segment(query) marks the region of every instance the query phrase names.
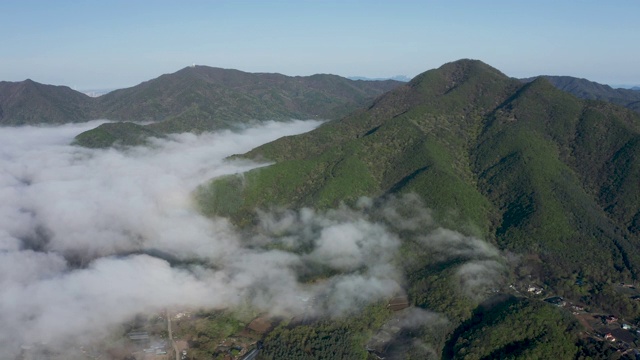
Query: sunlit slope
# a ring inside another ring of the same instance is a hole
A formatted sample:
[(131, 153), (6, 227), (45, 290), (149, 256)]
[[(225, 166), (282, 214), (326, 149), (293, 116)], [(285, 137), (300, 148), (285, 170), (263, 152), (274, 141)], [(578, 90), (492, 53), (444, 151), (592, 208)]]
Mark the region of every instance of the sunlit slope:
[(353, 202), (363, 195), (376, 197), (391, 193), (415, 192), (425, 199), (443, 224), (494, 240), (504, 248), (522, 253), (533, 252), (542, 259), (540, 266), (563, 276), (577, 273), (601, 279), (610, 276), (628, 278), (635, 276), (640, 259), (638, 249), (638, 162), (637, 153), (640, 117), (632, 111), (606, 103), (580, 100), (555, 88), (543, 78), (524, 85), (479, 61), (461, 60), (421, 74), (409, 83), (386, 94), (369, 108), (325, 125), (310, 133), (281, 139), (253, 150), (242, 156), (277, 162), (271, 166), (255, 170), (241, 176), (218, 179), (211, 186), (201, 189), (203, 207), (210, 213), (229, 215), (240, 224), (250, 222), (255, 209), (273, 206), (296, 207), (304, 206), (333, 207), (342, 201)]
[(483, 125), (484, 116), (509, 95), (520, 84), (478, 61), (465, 61), (446, 65), (444, 69), (429, 71), (419, 76), (410, 83), (384, 95), (368, 110), (356, 113), (339, 121), (329, 123), (308, 134), (283, 139), (256, 149), (245, 156), (279, 161), (276, 165), (245, 175), (243, 212), (250, 213), (254, 207), (274, 204), (290, 206), (312, 205), (317, 206), (333, 206), (342, 201), (352, 201), (363, 195), (376, 196), (391, 192), (415, 191), (421, 194), (432, 207), (440, 209), (483, 229), (488, 232), (490, 204), (476, 187), (468, 153)]

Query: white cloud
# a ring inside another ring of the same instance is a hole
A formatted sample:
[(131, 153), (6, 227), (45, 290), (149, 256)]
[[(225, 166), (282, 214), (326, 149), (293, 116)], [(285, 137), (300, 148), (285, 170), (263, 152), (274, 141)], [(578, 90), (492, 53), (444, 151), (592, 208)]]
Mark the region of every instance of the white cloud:
[[(0, 226), (0, 284), (3, 288), (0, 298), (0, 315), (4, 325), (0, 332), (0, 348), (8, 349), (26, 342), (50, 342), (106, 329), (140, 312), (151, 311), (173, 305), (219, 307), (231, 304), (243, 286), (249, 286), (257, 279), (248, 267), (232, 274), (230, 270), (240, 266), (245, 258), (238, 236), (225, 219), (206, 219), (194, 209), (191, 193), (197, 185), (215, 176), (243, 171), (259, 165), (245, 161), (227, 162), (222, 159), (230, 155), (247, 151), (260, 144), (283, 136), (311, 130), (320, 123), (313, 121), (295, 121), (286, 123), (271, 122), (240, 132), (227, 131), (197, 136), (192, 134), (175, 135), (166, 140), (156, 140), (151, 147), (138, 147), (125, 150), (92, 150), (68, 145), (77, 133), (96, 126), (99, 122), (51, 127), (2, 128), (0, 132)], [(187, 269), (170, 265), (166, 260), (150, 256), (145, 253), (172, 259), (192, 259), (224, 269), (217, 272), (205, 267)], [(239, 282), (236, 288), (227, 285), (242, 276), (250, 278), (247, 283)], [(270, 267), (276, 268), (281, 265), (254, 254)], [(240, 259), (238, 264), (227, 264), (235, 258)]]
[[(245, 304), (275, 315), (308, 314), (314, 316), (338, 316), (355, 312), (365, 304), (402, 294), (403, 273), (397, 262), (402, 241), (396, 232), (414, 232), (422, 245), (441, 256), (479, 260), (459, 268), (460, 283), (472, 290), (485, 285), (495, 273), (487, 262), (498, 251), (483, 241), (444, 229), (421, 235), (422, 229), (434, 227), (430, 212), (416, 196), (391, 198), (379, 204), (370, 199), (361, 199), (358, 211), (344, 207), (320, 212), (309, 208), (259, 213), (258, 232), (239, 232), (224, 218), (206, 218), (197, 212), (191, 192), (212, 177), (246, 171), (260, 165), (246, 161), (225, 161), (226, 156), (247, 151), (277, 137), (308, 131), (320, 123), (313, 121), (296, 121), (285, 123), (270, 122), (239, 132), (226, 131), (203, 135), (182, 134), (155, 141), (149, 147), (97, 150), (68, 146), (74, 135), (98, 124), (94, 122), (54, 127), (0, 128), (0, 275), (0, 320), (0, 348), (16, 354), (22, 344), (46, 342), (50, 347), (70, 339), (78, 343), (101, 336), (137, 314), (175, 307), (222, 308)], [(472, 275), (481, 268), (480, 276)]]

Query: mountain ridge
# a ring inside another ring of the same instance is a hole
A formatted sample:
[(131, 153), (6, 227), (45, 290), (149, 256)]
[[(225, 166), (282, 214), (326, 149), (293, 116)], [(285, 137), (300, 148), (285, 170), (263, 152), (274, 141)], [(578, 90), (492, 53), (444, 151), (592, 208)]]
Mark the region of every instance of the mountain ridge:
[[(189, 80), (210, 82), (213, 80), (229, 84), (230, 79), (244, 81), (243, 85), (231, 86), (236, 88), (262, 82), (258, 77), (269, 82), (282, 84), (285, 79), (315, 79), (323, 77), (332, 77), (336, 79), (349, 79), (329, 74), (317, 74), (305, 77), (299, 76), (288, 76), (277, 73), (249, 73), (238, 70), (197, 65), (186, 67), (170, 74), (165, 74), (132, 87), (114, 90), (100, 96), (90, 97), (64, 86), (41, 84), (29, 79), (19, 82), (0, 81), (0, 124), (10, 125), (29, 124), (52, 122), (56, 123), (85, 121), (101, 118), (123, 121), (161, 121), (184, 112), (184, 107), (176, 110), (171, 95), (168, 103), (163, 99), (144, 96), (136, 103), (127, 102), (122, 99), (135, 94), (139, 94), (156, 83), (166, 82), (160, 86), (175, 86), (181, 82), (182, 89), (189, 89)], [(635, 89), (614, 89), (607, 85), (576, 77), (542, 75), (519, 80), (527, 83), (539, 77), (544, 77), (558, 88), (583, 99), (601, 100), (622, 105), (636, 111), (640, 111), (640, 93)], [(377, 95), (405, 82), (388, 79), (362, 80), (353, 80), (355, 85), (365, 83), (378, 88)], [(336, 110), (332, 117), (347, 115), (348, 111)], [(24, 94), (27, 87), (33, 89), (30, 93), (34, 99), (25, 98)], [(367, 106), (366, 102), (359, 98), (358, 105)], [(185, 74), (185, 79), (180, 80), (175, 78)], [(370, 93), (367, 101), (373, 100)], [(347, 110), (354, 110), (353, 106)]]
[[(408, 240), (401, 246), (407, 264), (422, 264), (404, 267), (407, 282), (404, 289), (412, 306), (444, 313), (450, 321), (447, 344), (430, 343), (445, 358), (474, 358), (476, 352), (489, 358), (528, 353), (534, 358), (572, 358), (577, 351), (589, 353), (589, 340), (569, 311), (560, 311), (526, 293), (529, 284), (542, 284), (546, 296), (558, 295), (594, 309), (625, 318), (628, 323), (640, 318), (640, 305), (614, 285), (635, 282), (640, 274), (640, 234), (638, 226), (640, 195), (640, 160), (634, 154), (640, 153), (640, 114), (608, 102), (580, 99), (557, 88), (543, 77), (524, 84), (477, 60), (459, 60), (428, 71), (376, 99), (369, 107), (329, 122), (308, 133), (282, 138), (235, 157), (274, 163), (239, 175), (216, 178), (195, 193), (204, 214), (228, 217), (240, 227), (253, 227), (257, 210), (314, 208), (325, 209), (343, 205), (357, 207), (362, 196), (382, 202), (387, 198), (417, 195), (430, 209), (435, 224), (491, 242), (503, 252), (509, 275), (510, 288), (494, 288), (493, 294), (516, 294), (513, 302), (496, 295), (488, 300), (494, 310), (483, 309), (483, 304), (463, 296), (455, 276), (459, 263), (454, 261), (430, 265), (430, 254)], [(522, 333), (514, 323), (524, 324)]]
[[(634, 158), (640, 139), (640, 114), (609, 103), (579, 99), (556, 88), (544, 78), (523, 84), (480, 62), (462, 60), (423, 73), (410, 82), (382, 96), (370, 107), (340, 120), (330, 122), (309, 133), (280, 139), (252, 150), (241, 157), (270, 160), (277, 163), (243, 174), (240, 182), (232, 176), (216, 180), (198, 193), (205, 213), (229, 216), (239, 224), (250, 224), (254, 208), (285, 207), (333, 207), (341, 202), (354, 203), (361, 196), (376, 197), (410, 192), (419, 194), (432, 209), (440, 222), (465, 233), (489, 239), (505, 250), (522, 254), (533, 253), (542, 260), (525, 262), (537, 274), (556, 274), (539, 279), (563, 294), (574, 295), (578, 288), (560, 286), (565, 279), (581, 274), (595, 283), (607, 278), (630, 281), (637, 278), (640, 261), (638, 223), (640, 197), (636, 184), (639, 178), (640, 159)], [(222, 186), (227, 194), (236, 194), (238, 201), (218, 206), (215, 188)]]
[(377, 96), (401, 83), (394, 81), (354, 81), (334, 75), (322, 74), (292, 77), (275, 73), (250, 73), (232, 69), (215, 68), (206, 66), (191, 66), (144, 82), (133, 87), (115, 90), (101, 96), (93, 98), (66, 87), (39, 84), (30, 80), (18, 83), (0, 82), (0, 124), (9, 125), (74, 122), (103, 118), (122, 121), (168, 121), (148, 131), (161, 134), (167, 132), (211, 130), (222, 127), (229, 127), (231, 123), (253, 120), (305, 118), (336, 118), (367, 104)]
[(79, 135), (76, 139), (77, 144), (90, 147), (106, 147), (116, 142), (126, 145), (134, 145), (144, 141), (144, 137), (153, 134), (160, 136), (167, 133), (193, 131), (197, 132), (236, 127), (243, 123), (268, 120), (286, 120), (297, 118), (335, 119), (369, 103), (377, 96), (400, 84), (393, 81), (375, 82), (353, 81), (335, 75), (319, 74), (306, 77), (291, 77), (280, 74), (261, 73), (255, 74), (234, 70), (198, 66), (185, 68), (173, 74), (164, 75), (133, 88), (115, 91), (100, 98), (108, 117), (117, 119), (120, 113), (135, 118), (157, 114), (154, 118), (162, 121), (139, 128), (127, 127), (136, 133), (122, 137), (123, 131), (118, 129), (118, 125), (103, 126)]
[[(479, 298), (466, 296), (460, 275), (465, 258), (473, 260), (469, 264), (481, 267), (485, 258), (474, 252), (443, 260), (423, 243), (399, 235), (401, 257), (397, 261), (405, 276), (403, 290), (412, 309), (434, 311), (446, 318), (446, 326), (431, 335), (429, 325), (392, 335), (395, 340), (410, 339), (409, 352), (428, 344), (430, 354), (451, 358), (527, 356), (534, 358), (577, 358), (579, 340), (587, 336), (570, 312), (541, 301), (543, 296), (559, 295), (602, 313), (615, 314), (630, 324), (640, 318), (640, 304), (620, 289), (619, 283), (635, 283), (640, 275), (640, 188), (640, 114), (609, 102), (581, 99), (559, 89), (544, 77), (523, 83), (480, 61), (462, 59), (425, 72), (369, 100), (355, 83), (324, 75), (305, 78), (263, 77), (266, 84), (283, 82), (282, 92), (265, 94), (259, 85), (213, 110), (232, 112), (243, 108), (242, 100), (282, 98), (281, 106), (273, 111), (310, 111), (318, 104), (301, 101), (294, 108), (289, 102), (300, 89), (296, 83), (305, 79), (311, 84), (304, 88), (330, 107), (335, 102), (313, 86), (356, 95), (343, 101), (348, 107), (335, 112), (336, 118), (305, 134), (282, 138), (234, 157), (274, 163), (242, 174), (217, 178), (199, 188), (194, 194), (203, 212), (210, 216), (225, 216), (241, 228), (253, 227), (257, 210), (314, 208), (320, 210), (344, 206), (357, 208), (362, 196), (371, 198), (374, 205), (393, 199), (412, 199), (428, 205), (429, 224), (419, 226), (451, 229), (463, 245), (481, 239), (500, 249), (499, 265), (504, 267), (505, 284), (491, 282)], [(297, 346), (301, 356), (308, 354), (303, 341), (319, 329), (336, 336), (353, 335), (353, 348), (364, 352), (365, 340), (381, 327), (357, 317), (328, 322), (288, 323), (276, 327), (265, 342), (264, 358), (282, 358)], [(129, 123), (104, 124), (95, 131), (84, 133), (89, 143), (139, 143), (146, 136), (157, 136), (185, 125), (191, 129), (205, 129), (213, 123), (207, 121), (206, 96), (181, 94), (160, 86), (174, 96), (193, 96), (189, 107), (162, 122), (146, 126)], [(157, 81), (175, 82), (207, 91), (231, 94), (254, 79), (249, 75), (186, 67), (177, 77), (167, 76)], [(155, 99), (154, 86), (148, 85), (111, 95), (114, 113), (138, 110), (118, 98)], [(225, 82), (224, 73), (235, 79), (234, 86), (207, 87), (208, 81)], [(526, 292), (533, 283), (546, 290), (539, 298)], [(371, 305), (384, 316), (390, 317), (387, 303)], [(163, 105), (144, 104), (161, 115)], [(471, 281), (483, 281), (474, 266)], [(402, 231), (426, 234), (422, 227)], [(331, 351), (313, 348), (319, 357)], [(203, 124), (192, 122), (202, 116)], [(400, 207), (398, 212), (413, 210)]]
[(57, 123), (87, 121), (95, 115), (92, 111), (91, 98), (66, 86), (47, 85), (38, 83), (30, 79), (19, 82), (0, 81), (0, 124), (7, 125), (15, 125), (34, 124), (48, 122)]
[(567, 76), (559, 76), (541, 75), (536, 77), (521, 79), (524, 82), (529, 82), (537, 78), (542, 77), (546, 79), (552, 84), (559, 89), (572, 94), (582, 99), (593, 100), (601, 100), (624, 106), (637, 112), (640, 112), (640, 92), (634, 89), (612, 88), (611, 86), (591, 81), (587, 79)]

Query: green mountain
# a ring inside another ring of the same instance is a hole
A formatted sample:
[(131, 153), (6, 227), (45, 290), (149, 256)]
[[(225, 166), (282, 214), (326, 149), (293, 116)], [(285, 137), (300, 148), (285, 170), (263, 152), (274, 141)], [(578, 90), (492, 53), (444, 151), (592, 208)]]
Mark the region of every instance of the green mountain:
[[(624, 106), (637, 112), (640, 112), (640, 94), (636, 88), (628, 89), (624, 89), (620, 88), (616, 89), (609, 87), (611, 86), (601, 84), (584, 79), (567, 76), (541, 76), (548, 80), (552, 84), (559, 89), (570, 93), (579, 98), (593, 100), (601, 100)], [(522, 79), (525, 82), (530, 82), (538, 77)]]
[[(177, 127), (181, 131), (193, 128), (206, 130), (210, 129), (209, 122), (224, 124), (238, 120), (242, 121), (272, 119), (284, 119), (309, 117), (328, 118), (344, 115), (357, 107), (363, 106), (373, 98), (397, 86), (400, 82), (388, 81), (369, 82), (365, 81), (353, 81), (334, 75), (316, 75), (305, 77), (291, 77), (279, 74), (263, 73), (248, 73), (236, 70), (216, 68), (204, 66), (186, 67), (176, 73), (164, 75), (131, 88), (113, 91), (99, 98), (105, 117), (115, 120), (130, 120), (134, 119), (154, 121), (169, 120), (171, 125), (166, 124), (160, 128), (167, 129)], [(185, 127), (184, 122), (194, 122)]]
[(21, 82), (0, 82), (0, 125), (19, 125), (49, 123), (61, 123), (87, 121), (95, 118), (92, 99), (88, 96), (65, 86), (57, 86), (40, 84), (29, 79)]
[(503, 359), (508, 358), (513, 359), (524, 358), (557, 359), (574, 358), (576, 350), (573, 344), (576, 340), (575, 330), (578, 326), (577, 322), (567, 314), (545, 303), (528, 300), (520, 300), (512, 298), (489, 309), (483, 309), (482, 317), (477, 316), (463, 324), (449, 340), (442, 357), (448, 359)]
[(155, 123), (145, 126), (128, 123), (106, 124), (83, 134), (76, 139), (77, 144), (90, 147), (105, 147), (117, 142), (124, 144), (137, 144), (143, 142), (146, 137), (178, 132), (193, 131), (197, 132), (232, 127), (255, 121), (301, 119), (336, 119), (370, 103), (378, 96), (398, 86), (401, 82), (391, 80), (381, 81), (354, 81), (334, 75), (320, 74), (303, 77), (292, 77), (279, 74), (263, 73), (248, 73), (236, 70), (215, 68), (204, 66), (192, 66), (171, 74), (166, 74), (133, 87), (114, 91), (95, 99), (66, 87), (39, 84), (30, 80), (17, 83), (0, 82), (0, 125), (77, 122), (101, 118), (123, 121), (150, 121)]
[[(640, 145), (640, 114), (602, 101), (582, 100), (556, 88), (544, 77), (524, 84), (479, 61), (460, 60), (419, 75), (410, 82), (379, 97), (370, 107), (328, 123), (309, 133), (280, 139), (239, 156), (253, 159), (275, 161), (272, 165), (240, 175), (220, 178), (201, 188), (197, 195), (205, 213), (226, 215), (239, 225), (248, 226), (253, 222), (256, 208), (334, 207), (341, 203), (354, 204), (360, 196), (381, 197), (394, 194), (417, 193), (432, 210), (439, 224), (486, 239), (517, 258), (509, 267), (514, 281), (541, 283), (553, 293), (632, 319), (640, 318), (640, 306), (615, 288), (612, 282), (637, 280), (640, 262)], [(444, 283), (449, 265), (443, 264), (437, 270), (425, 268), (407, 269), (407, 289), (414, 305), (445, 312), (458, 325), (471, 317), (473, 302), (461, 302), (455, 290)], [(546, 340), (536, 341), (528, 336), (547, 336), (541, 331), (519, 339), (531, 345), (527, 353), (548, 354), (556, 348), (544, 348)], [(544, 318), (532, 326), (541, 330), (552, 314), (534, 304), (522, 307)], [(503, 353), (511, 344), (498, 341), (487, 355)], [(475, 332), (475, 326), (469, 329), (468, 342), (486, 335)], [(462, 349), (467, 346), (454, 344), (454, 348)], [(482, 322), (478, 327), (493, 325)]]
[[(126, 122), (106, 124), (77, 136), (77, 143), (87, 146), (108, 146), (114, 143), (138, 144), (148, 137), (178, 131), (202, 131), (257, 120), (299, 118), (339, 118), (305, 134), (283, 138), (238, 156), (275, 163), (243, 174), (217, 178), (197, 191), (204, 213), (228, 216), (238, 225), (250, 227), (256, 219), (256, 209), (312, 207), (322, 209), (355, 204), (361, 196), (374, 197), (380, 204), (414, 193), (431, 208), (435, 223), (428, 228), (399, 228), (402, 244), (399, 265), (407, 277), (403, 286), (411, 305), (441, 314), (446, 320), (392, 333), (380, 331), (393, 328), (397, 317), (385, 304), (372, 304), (360, 314), (336, 320), (280, 325), (266, 336), (263, 358), (330, 358), (338, 352), (349, 358), (368, 358), (365, 345), (377, 332), (389, 337), (384, 356), (403, 358), (585, 358), (599, 352), (601, 342), (585, 334), (570, 313), (524, 293), (529, 283), (540, 284), (549, 295), (560, 295), (603, 313), (614, 313), (632, 324), (640, 319), (640, 306), (619, 283), (637, 281), (640, 261), (640, 114), (615, 104), (573, 96), (543, 76), (524, 83), (476, 60), (460, 60), (420, 74), (408, 83), (352, 81), (334, 76), (288, 77), (276, 74), (254, 74), (204, 67), (189, 68), (91, 100), (66, 89), (25, 82), (22, 86), (2, 83), (2, 111), (6, 123), (40, 122), (44, 113), (60, 121), (88, 116), (158, 121), (146, 126)], [(497, 283), (486, 302), (466, 295), (460, 283), (459, 270), (468, 260), (486, 261), (476, 254), (443, 258), (435, 250), (416, 240), (433, 230), (434, 225), (461, 231), (460, 242), (479, 237), (503, 250), (504, 277), (522, 292)], [(38, 99), (33, 108), (25, 99)], [(615, 100), (603, 95), (597, 99)]]
[[(245, 174), (241, 189), (242, 202), (223, 210), (239, 221), (248, 220), (254, 207), (275, 205), (328, 207), (363, 196), (379, 196), (391, 193), (416, 192), (440, 213), (443, 220), (496, 240), (507, 248), (518, 250), (530, 249), (534, 244), (550, 251), (549, 256), (565, 256), (564, 251), (577, 251), (572, 257), (605, 256), (600, 252), (583, 255), (587, 243), (592, 250), (607, 248), (607, 267), (614, 263), (634, 275), (637, 270), (619, 261), (637, 252), (625, 239), (639, 235), (640, 221), (638, 180), (640, 175), (639, 149), (640, 115), (609, 103), (581, 100), (556, 89), (545, 78), (523, 84), (478, 61), (466, 60), (447, 64), (440, 68), (421, 74), (409, 83), (382, 96), (370, 108), (329, 123), (310, 133), (281, 139), (253, 150), (244, 157), (277, 161), (275, 165)], [(456, 212), (455, 219), (447, 220), (451, 211)]]
[(241, 124), (256, 121), (318, 118), (323, 119), (335, 119), (369, 103), (377, 96), (401, 84), (395, 81), (353, 81), (338, 76), (321, 74), (305, 77), (291, 77), (279, 74), (253, 73), (202, 66), (186, 67), (176, 73), (164, 75), (131, 88), (114, 91), (98, 98), (98, 106), (103, 117), (115, 120), (144, 120), (157, 122), (143, 127), (135, 127), (129, 124), (110, 124), (82, 134), (75, 141), (80, 145), (94, 147), (110, 146), (116, 140), (124, 144), (136, 144), (146, 136), (189, 131), (204, 131), (237, 126)]
[(553, 257), (559, 256), (565, 261), (577, 257), (578, 263), (591, 256), (605, 256), (606, 261), (596, 261), (607, 269), (613, 264), (635, 276), (636, 270), (625, 258), (639, 255), (626, 238), (638, 235), (640, 226), (639, 195), (638, 183), (640, 167), (638, 157), (640, 123), (638, 114), (603, 102), (584, 101), (556, 89), (543, 78), (524, 85), (477, 61), (459, 61), (420, 75), (408, 84), (386, 94), (367, 110), (357, 112), (341, 120), (329, 123), (310, 133), (282, 139), (253, 150), (246, 157), (278, 161), (275, 165), (246, 174), (241, 190), (243, 200), (234, 208), (223, 210), (240, 221), (246, 220), (256, 206), (279, 205), (297, 207), (308, 205), (323, 207), (334, 206), (343, 201), (353, 201), (362, 195), (379, 196), (390, 193), (417, 192), (446, 220), (445, 214), (453, 210), (457, 214), (451, 223), (465, 226), (477, 233), (495, 239), (506, 248), (523, 251), (539, 245)]
[(75, 137), (73, 144), (89, 147), (98, 148), (110, 146), (115, 143), (123, 145), (136, 145), (145, 144), (150, 137), (162, 137), (164, 134), (155, 131), (146, 126), (130, 122), (117, 122), (115, 123), (104, 123), (93, 129), (82, 133)]

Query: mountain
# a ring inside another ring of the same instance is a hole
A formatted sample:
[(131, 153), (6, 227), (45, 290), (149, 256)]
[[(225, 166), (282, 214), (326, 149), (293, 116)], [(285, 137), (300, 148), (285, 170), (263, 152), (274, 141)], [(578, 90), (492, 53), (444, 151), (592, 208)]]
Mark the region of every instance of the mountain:
[[(628, 89), (619, 88), (615, 89), (609, 86), (583, 79), (567, 76), (542, 76), (559, 89), (572, 94), (577, 97), (582, 99), (601, 100), (624, 106), (637, 112), (640, 112), (640, 94), (636, 88)], [(528, 82), (532, 81), (538, 77), (523, 79), (521, 81)]]
[[(426, 211), (428, 222), (406, 225), (401, 215), (416, 210), (410, 206), (396, 207), (384, 226), (398, 226), (401, 258), (395, 260), (405, 276), (402, 286), (411, 309), (431, 320), (424, 325), (399, 326), (401, 315), (392, 314), (387, 303), (369, 305), (358, 315), (322, 321), (307, 319), (283, 322), (267, 335), (261, 358), (329, 358), (339, 350), (351, 358), (366, 358), (367, 340), (377, 336), (387, 339), (381, 351), (385, 357), (412, 358), (575, 358), (591, 356), (608, 345), (585, 332), (572, 313), (540, 300), (548, 295), (560, 295), (593, 311), (579, 320), (592, 319), (594, 314), (615, 314), (631, 324), (640, 319), (640, 303), (631, 298), (638, 291), (618, 284), (638, 281), (640, 257), (640, 114), (621, 106), (597, 100), (579, 98), (561, 90), (544, 76), (525, 82), (507, 77), (498, 70), (477, 60), (460, 60), (420, 74), (406, 84), (357, 82), (329, 75), (291, 77), (275, 74), (249, 74), (233, 70), (193, 67), (91, 100), (79, 96), (69, 112), (116, 118), (160, 121), (153, 124), (111, 123), (77, 136), (78, 143), (89, 146), (140, 143), (145, 137), (186, 130), (194, 131), (233, 126), (236, 122), (297, 117), (336, 118), (311, 132), (281, 139), (236, 156), (274, 163), (245, 173), (216, 179), (197, 190), (198, 200), (205, 214), (228, 216), (239, 227), (251, 227), (256, 220), (256, 209), (280, 209), (357, 207), (361, 196), (371, 197), (373, 206), (415, 195), (432, 210)], [(483, 283), (487, 258), (465, 248), (446, 258), (420, 240), (441, 226), (454, 230), (456, 240), (473, 250), (474, 238), (481, 238), (501, 249), (501, 262), (490, 266), (504, 267), (504, 283), (491, 281), (480, 298), (469, 296), (459, 273), (464, 265), (470, 265), (469, 281)], [(66, 109), (60, 96), (51, 95), (72, 89), (23, 84), (28, 90), (11, 87), (3, 98), (2, 108), (45, 113)], [(541, 286), (546, 293), (538, 297), (526, 293), (531, 283)], [(39, 99), (33, 109), (20, 101), (4, 102), (19, 97)]]
[[(271, 204), (294, 206), (333, 206), (342, 201), (352, 201), (363, 195), (371, 196), (410, 191), (417, 192), (435, 209), (456, 211), (459, 221), (513, 250), (525, 250), (546, 241), (550, 257), (563, 256), (563, 263), (576, 256), (564, 252), (583, 253), (586, 248), (594, 249), (593, 256), (604, 254), (595, 250), (605, 247), (608, 261), (634, 277), (637, 270), (623, 259), (637, 252), (625, 238), (640, 235), (640, 190), (636, 186), (640, 177), (640, 160), (635, 155), (640, 149), (640, 115), (604, 102), (581, 100), (556, 89), (544, 78), (523, 85), (481, 62), (467, 60), (447, 64), (439, 69), (421, 74), (409, 83), (386, 94), (368, 109), (327, 124), (310, 133), (282, 139), (255, 149), (244, 156), (278, 161), (275, 165), (249, 174), (245, 188), (245, 203), (235, 214), (245, 216), (253, 207)], [(264, 183), (271, 173), (295, 174), (285, 183), (280, 175), (271, 185)], [(252, 178), (261, 181), (261, 187), (252, 187)], [(267, 194), (258, 195), (265, 186), (273, 189)]]
[[(255, 209), (315, 207), (330, 208), (343, 203), (355, 205), (360, 196), (378, 198), (409, 193), (417, 193), (433, 211), (433, 216), (440, 225), (489, 240), (513, 258), (510, 269), (513, 282), (522, 284), (539, 283), (551, 292), (630, 319), (640, 318), (640, 306), (612, 284), (635, 281), (640, 272), (640, 156), (640, 114), (610, 103), (580, 99), (558, 89), (543, 77), (524, 83), (506, 76), (495, 69), (477, 60), (460, 60), (420, 74), (411, 81), (379, 97), (371, 106), (305, 134), (283, 138), (257, 148), (239, 157), (276, 162), (272, 165), (242, 174), (215, 179), (197, 192), (202, 208), (206, 213), (228, 216), (237, 224), (250, 227), (255, 217)], [(442, 281), (453, 264), (442, 264), (437, 270), (427, 268), (407, 268), (407, 291), (414, 305), (443, 311), (460, 326), (464, 326), (474, 305), (460, 303), (457, 287)], [(546, 320), (534, 325), (541, 336), (554, 315), (536, 305), (526, 305), (527, 311), (543, 314)], [(544, 354), (560, 349), (571, 351), (560, 345), (545, 349), (545, 343), (523, 335), (522, 341)], [(468, 339), (482, 339), (485, 321), (466, 330), (458, 329)], [(501, 354), (511, 346), (507, 340), (492, 351), (485, 354)], [(406, 248), (407, 255), (420, 250)], [(465, 348), (465, 344), (454, 344), (453, 348)], [(508, 312), (513, 319), (522, 319)]]
[(630, 89), (630, 90), (639, 91), (640, 91), (640, 86), (635, 86)]
[[(195, 131), (202, 131), (233, 127), (251, 121), (319, 118), (324, 119), (335, 119), (369, 103), (377, 96), (397, 86), (400, 82), (390, 81), (354, 81), (334, 75), (321, 74), (304, 77), (291, 77), (279, 74), (253, 73), (202, 66), (186, 67), (176, 73), (164, 75), (131, 88), (114, 91), (98, 98), (98, 104), (102, 117), (114, 120), (134, 120), (155, 121), (156, 123), (142, 127), (120, 124), (105, 125), (78, 136), (76, 142), (82, 146), (97, 147), (110, 146), (116, 140), (124, 144), (136, 144), (143, 135)], [(136, 129), (143, 132), (130, 133)], [(119, 136), (126, 133), (127, 137)]]
[(377, 81), (392, 80), (403, 82), (407, 82), (411, 80), (411, 79), (404, 75), (397, 75), (392, 77), (386, 78), (372, 78), (360, 76), (351, 76), (347, 79), (354, 80)]
[(85, 121), (98, 118), (123, 121), (151, 121), (157, 123), (144, 127), (132, 124), (106, 124), (79, 137), (76, 142), (81, 145), (93, 147), (109, 146), (116, 141), (126, 144), (136, 144), (149, 135), (160, 136), (170, 132), (200, 131), (231, 127), (253, 121), (320, 118), (333, 119), (341, 117), (360, 107), (366, 106), (376, 97), (402, 83), (395, 81), (354, 81), (334, 75), (320, 74), (303, 77), (292, 77), (279, 74), (261, 73), (248, 73), (236, 70), (199, 66), (191, 66), (171, 74), (166, 74), (133, 87), (113, 91), (101, 96), (93, 98), (66, 87), (39, 84), (30, 80), (17, 83), (7, 82), (0, 83), (0, 125), (10, 125)]
[(355, 106), (362, 106), (370, 99), (400, 84), (392, 81), (376, 82), (352, 81), (338, 76), (322, 74), (305, 77), (291, 77), (279, 74), (261, 73), (248, 73), (236, 70), (216, 68), (204, 66), (191, 66), (172, 74), (164, 75), (131, 88), (113, 91), (99, 98), (105, 117), (115, 120), (139, 120), (158, 121), (170, 119), (175, 122), (189, 120), (193, 114), (221, 123), (238, 120), (267, 119), (310, 117), (330, 118), (348, 113)]
[(51, 123), (79, 122), (94, 119), (96, 115), (94, 111), (92, 98), (65, 86), (57, 86), (40, 84), (28, 79), (21, 82), (0, 82), (0, 125), (23, 125), (28, 124)]

